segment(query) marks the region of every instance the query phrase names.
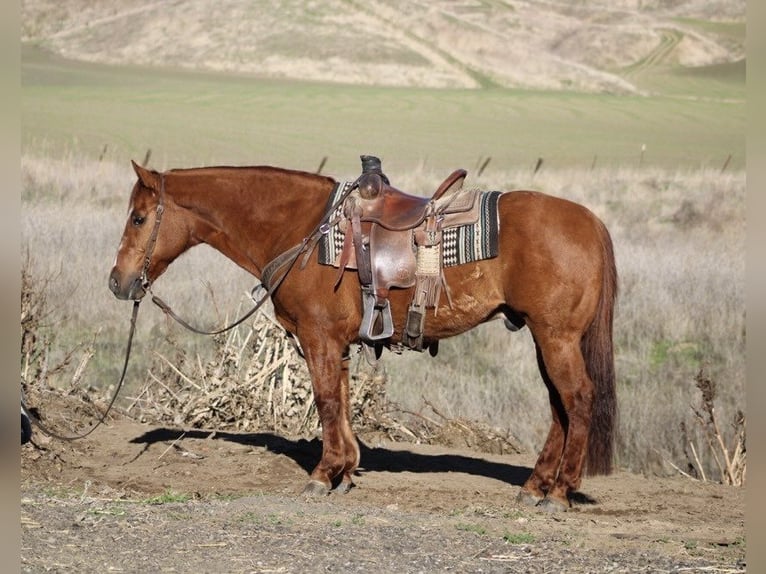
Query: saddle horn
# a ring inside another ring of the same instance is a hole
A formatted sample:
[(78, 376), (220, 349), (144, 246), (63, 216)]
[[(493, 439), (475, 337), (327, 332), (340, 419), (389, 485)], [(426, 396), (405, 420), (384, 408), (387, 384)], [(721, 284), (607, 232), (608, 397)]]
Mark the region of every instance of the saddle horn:
[(362, 175), (371, 174), (376, 174), (380, 176), (387, 186), (391, 184), (388, 178), (382, 171), (382, 163), (379, 157), (369, 155), (360, 155), (360, 158), (362, 166)]

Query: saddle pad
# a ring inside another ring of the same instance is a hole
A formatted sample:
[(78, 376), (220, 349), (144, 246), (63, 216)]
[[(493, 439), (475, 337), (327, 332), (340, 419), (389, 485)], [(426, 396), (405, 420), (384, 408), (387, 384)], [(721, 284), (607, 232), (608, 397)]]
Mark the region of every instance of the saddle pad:
[(498, 253), (498, 243), (499, 221), (497, 206), (497, 202), (502, 192), (497, 191), (481, 192), (480, 199), (481, 214), (476, 224), (447, 228), (443, 230), (442, 240), (443, 266), (448, 267), (496, 257)]
[[(497, 191), (481, 192), (479, 200), (481, 209), (479, 221), (475, 224), (443, 229), (442, 243), (443, 265), (449, 267), (495, 257), (498, 253), (498, 240), (499, 222), (497, 210), (497, 202), (502, 192)], [(337, 222), (321, 238), (318, 245), (319, 264), (334, 265), (337, 261), (344, 242), (344, 234)], [(328, 200), (327, 209), (331, 209), (351, 183), (346, 182), (338, 184)], [(338, 221), (342, 219), (342, 205), (338, 205), (330, 221)]]

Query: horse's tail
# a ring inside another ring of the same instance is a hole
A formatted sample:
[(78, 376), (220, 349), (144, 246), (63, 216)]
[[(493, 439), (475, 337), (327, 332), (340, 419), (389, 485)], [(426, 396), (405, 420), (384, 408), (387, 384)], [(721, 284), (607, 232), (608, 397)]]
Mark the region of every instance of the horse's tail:
[(599, 221), (599, 229), (602, 240), (602, 253), (603, 265), (601, 294), (594, 319), (584, 335), (581, 345), (588, 375), (594, 383), (595, 391), (591, 423), (588, 440), (587, 475), (604, 475), (612, 473), (614, 438), (617, 415), (617, 406), (613, 342), (613, 319), (615, 302), (617, 295), (617, 271), (612, 240), (605, 226)]

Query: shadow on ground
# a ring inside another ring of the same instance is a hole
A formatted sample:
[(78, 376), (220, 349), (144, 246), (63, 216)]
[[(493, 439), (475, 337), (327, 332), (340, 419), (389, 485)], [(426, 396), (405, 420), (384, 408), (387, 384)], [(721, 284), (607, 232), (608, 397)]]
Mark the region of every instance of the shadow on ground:
[[(394, 450), (383, 447), (370, 447), (360, 441), (362, 464), (358, 472), (411, 472), (415, 473), (460, 472), (495, 479), (516, 486), (521, 486), (533, 470), (528, 467), (490, 461), (480, 457), (451, 454), (421, 454), (406, 450)], [(149, 445), (160, 442), (176, 441), (182, 433), (185, 439), (206, 439), (211, 438), (246, 445), (265, 448), (271, 452), (284, 455), (290, 458), (309, 474), (321, 457), (322, 447), (321, 441), (317, 439), (308, 440), (304, 439), (292, 440), (270, 433), (234, 433), (200, 430), (181, 431), (177, 429), (162, 428), (149, 431), (129, 441), (132, 443)]]

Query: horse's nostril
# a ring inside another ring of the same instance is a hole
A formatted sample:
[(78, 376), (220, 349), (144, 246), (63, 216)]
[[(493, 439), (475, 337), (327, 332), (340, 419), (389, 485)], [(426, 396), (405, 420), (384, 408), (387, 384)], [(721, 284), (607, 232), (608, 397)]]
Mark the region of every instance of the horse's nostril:
[(119, 282), (116, 277), (112, 276), (111, 276), (109, 280), (109, 286), (110, 290), (114, 293), (117, 293), (119, 290)]

